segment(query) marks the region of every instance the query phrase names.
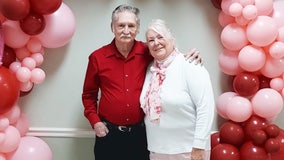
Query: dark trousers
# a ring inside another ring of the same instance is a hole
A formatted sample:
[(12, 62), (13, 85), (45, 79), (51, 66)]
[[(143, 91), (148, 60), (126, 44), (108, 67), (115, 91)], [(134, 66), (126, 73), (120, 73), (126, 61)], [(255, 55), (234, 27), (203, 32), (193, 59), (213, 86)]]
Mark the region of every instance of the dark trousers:
[(145, 125), (138, 124), (138, 125), (133, 126), (130, 131), (121, 131), (116, 127), (118, 126), (110, 126), (108, 123), (107, 125), (109, 129), (109, 133), (104, 137), (96, 137), (95, 146), (94, 148), (95, 160), (149, 160), (149, 152), (147, 149), (147, 143), (145, 129)]

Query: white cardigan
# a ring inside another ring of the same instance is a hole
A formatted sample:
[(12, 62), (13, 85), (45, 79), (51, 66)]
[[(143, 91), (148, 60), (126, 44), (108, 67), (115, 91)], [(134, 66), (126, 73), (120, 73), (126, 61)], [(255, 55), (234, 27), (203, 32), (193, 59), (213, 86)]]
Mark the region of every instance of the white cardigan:
[[(184, 56), (180, 53), (166, 70), (166, 77), (162, 85), (161, 92), (161, 98), (162, 108), (160, 120), (158, 124), (150, 122), (146, 116), (145, 119), (148, 147), (149, 151), (165, 154), (176, 154), (180, 153), (191, 152), (192, 147), (206, 149), (206, 150), (210, 149), (210, 134), (215, 112), (214, 111), (215, 105), (213, 91), (209, 74), (205, 67), (191, 63), (185, 60)], [(147, 90), (152, 76), (149, 70), (151, 63), (148, 68), (144, 84), (140, 98), (140, 103), (144, 104), (144, 98), (146, 90)]]

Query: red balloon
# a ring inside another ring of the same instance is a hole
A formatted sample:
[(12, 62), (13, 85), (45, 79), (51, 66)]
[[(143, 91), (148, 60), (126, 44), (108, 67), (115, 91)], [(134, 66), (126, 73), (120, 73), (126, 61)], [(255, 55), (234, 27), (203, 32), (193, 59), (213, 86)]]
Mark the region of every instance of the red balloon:
[(24, 32), (29, 35), (36, 35), (40, 33), (44, 30), (45, 26), (45, 20), (43, 16), (39, 14), (34, 12), (30, 12), (24, 19), (20, 20), (20, 26), (23, 32)]
[(222, 0), (211, 0), (211, 2), (215, 8), (222, 10), (220, 9), (222, 9), (221, 6)]
[(10, 110), (18, 98), (19, 96), (19, 90), (20, 84), (16, 77), (14, 73), (5, 67), (1, 66), (0, 67), (0, 99), (1, 97), (0, 104), (0, 115)]
[(14, 49), (11, 48), (6, 45), (5, 44), (4, 48), (2, 60), (2, 64), (3, 62), (2, 66), (6, 66), (4, 67), (9, 68), (10, 64), (15, 61), (16, 61), (16, 55)]
[(237, 93), (242, 96), (251, 96), (256, 93), (259, 89), (259, 80), (258, 76), (255, 75), (250, 73), (241, 73), (237, 75), (236, 75), (233, 81), (233, 87), (236, 93)]
[(241, 160), (240, 158), (240, 154), (238, 149), (234, 146), (229, 144), (219, 144), (213, 148), (211, 152), (210, 160)]
[(259, 146), (263, 145), (266, 141), (268, 137), (267, 136), (266, 132), (263, 130), (258, 129), (258, 130), (253, 131), (252, 133), (252, 137), (251, 137), (253, 144)]
[(29, 0), (2, 0), (1, 3), (1, 13), (7, 18), (11, 20), (20, 20), (27, 16), (30, 10), (30, 4)]
[(245, 139), (250, 140), (251, 140), (252, 135), (253, 137), (253, 132), (257, 130), (264, 130), (268, 124), (267, 123), (266, 119), (263, 118), (256, 115), (251, 116), (247, 121), (246, 120), (243, 124), (242, 123), (243, 127), (245, 134)]
[(271, 153), (270, 156), (271, 160), (280, 160), (284, 159), (284, 131), (280, 131), (279, 137), (278, 135), (276, 138), (280, 144), (280, 149), (279, 151), (275, 153)]
[(226, 121), (220, 128), (220, 141), (221, 143), (225, 143), (233, 145), (236, 147), (238, 147), (243, 144), (244, 140), (245, 140), (245, 136), (244, 131), (241, 125), (237, 123), (230, 121)]
[(213, 148), (219, 144), (220, 144), (220, 138), (219, 134), (220, 136), (219, 132), (214, 132), (216, 133), (211, 134), (211, 148)]
[(259, 75), (259, 82), (260, 84), (259, 89), (268, 88), (270, 88), (270, 82), (271, 78), (265, 77), (267, 76)]
[(266, 151), (269, 153), (277, 153), (280, 149), (280, 142), (275, 138), (270, 138), (266, 140), (265, 145), (265, 147), (264, 145)]
[(59, 8), (62, 3), (62, 0), (30, 0), (31, 6), (33, 10), (39, 14), (43, 15), (48, 14), (50, 14), (54, 12)]
[(280, 133), (280, 129), (277, 125), (273, 124), (269, 124), (265, 129), (265, 131), (270, 138), (274, 138), (278, 136)]
[(268, 154), (263, 147), (258, 146), (254, 145), (251, 141), (248, 141), (246, 142), (241, 146), (240, 151), (241, 160), (268, 160)]

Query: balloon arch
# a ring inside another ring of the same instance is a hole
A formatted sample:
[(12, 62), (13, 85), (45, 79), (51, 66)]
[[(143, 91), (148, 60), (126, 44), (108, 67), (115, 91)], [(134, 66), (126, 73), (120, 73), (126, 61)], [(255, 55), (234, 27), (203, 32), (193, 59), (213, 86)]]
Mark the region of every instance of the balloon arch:
[(29, 129), (29, 118), (21, 112), (21, 108), (18, 104), (18, 98), (24, 96), (32, 91), (34, 85), (43, 83), (45, 79), (45, 73), (40, 67), (44, 60), (44, 48), (57, 48), (66, 45), (71, 39), (75, 31), (75, 18), (70, 8), (61, 0), (1, 0), (0, 3), (0, 88), (0, 160), (52, 160), (53, 156), (52, 152), (48, 145), (41, 138), (26, 135)]
[(284, 159), (284, 130), (277, 126), (273, 122), (283, 108), (284, 88), (284, 5), (284, 1), (262, 0), (210, 0), (215, 8), (220, 10), (218, 18), (218, 22), (222, 28), (220, 39), (223, 48), (219, 56), (218, 62), (221, 71), (232, 78), (232, 90), (221, 94), (218, 99), (216, 105), (216, 109), (219, 116), (226, 120), (215, 133), (211, 134), (211, 160), (280, 160)]
[[(284, 1), (262, 0), (211, 0), (212, 5), (220, 11), (218, 21), (223, 29), (220, 36), (223, 49), (219, 56), (219, 65), (222, 72), (233, 78), (231, 91), (221, 94), (218, 99), (216, 105), (218, 115), (227, 120), (221, 125), (220, 130), (211, 135), (211, 160), (279, 160), (284, 159), (284, 131), (272, 122), (283, 109), (284, 85)], [(0, 160), (20, 160), (24, 159), (35, 160), (53, 160), (51, 149), (42, 139), (26, 135), (29, 128), (29, 118), (22, 113), (16, 100), (32, 91), (34, 85), (43, 83), (45, 79), (45, 73), (40, 67), (44, 60), (44, 48), (57, 48), (66, 45), (71, 39), (75, 31), (75, 18), (69, 7), (61, 0), (2, 0), (0, 6), (0, 82)]]

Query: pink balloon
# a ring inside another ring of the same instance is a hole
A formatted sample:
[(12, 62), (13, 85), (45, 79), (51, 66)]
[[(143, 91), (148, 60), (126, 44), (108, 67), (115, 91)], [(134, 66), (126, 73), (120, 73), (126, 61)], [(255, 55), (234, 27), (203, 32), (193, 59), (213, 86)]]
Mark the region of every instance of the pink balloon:
[(221, 33), (221, 41), (224, 47), (227, 49), (234, 51), (240, 50), (243, 47), (248, 44), (248, 39), (247, 41), (246, 33), (244, 27), (243, 27), (236, 23), (231, 23), (233, 24), (230, 24), (225, 27), (224, 28)]
[(32, 57), (35, 61), (36, 62), (36, 66), (39, 66), (43, 63), (44, 59), (43, 55), (40, 53), (34, 53), (31, 55), (31, 59)]
[(51, 14), (47, 15), (44, 15), (45, 20), (46, 24), (45, 28), (43, 32), (36, 36), (41, 42), (44, 47), (49, 48), (56, 48), (61, 47), (67, 44), (71, 39), (75, 31), (75, 18), (71, 10), (67, 5), (62, 2), (62, 3), (58, 10), (57, 10)]
[(18, 146), (20, 142), (20, 134), (18, 130), (13, 126), (9, 126), (4, 132), (5, 136), (4, 142), (0, 143), (0, 152), (4, 153), (8, 153), (16, 149)]
[(37, 137), (29, 136), (25, 136), (20, 139), (20, 143), (18, 148), (14, 151), (8, 154), (7, 156), (9, 160), (24, 160), (22, 159), (29, 160), (52, 160), (53, 158), (52, 152), (47, 143), (41, 139)]
[(231, 16), (236, 17), (241, 15), (242, 13), (243, 7), (240, 3), (234, 2), (236, 3), (232, 3), (229, 8), (229, 12)]
[(36, 63), (34, 59), (30, 57), (27, 57), (22, 60), (22, 65), (23, 67), (27, 67), (28, 69), (32, 70), (36, 67)]
[(247, 45), (240, 50), (238, 58), (239, 62), (239, 64), (243, 69), (247, 71), (252, 72), (256, 71), (260, 69), (264, 66), (266, 58), (264, 50), (262, 48), (252, 45)]
[[(9, 125), (9, 119), (3, 116), (0, 116), (0, 133), (6, 129)], [(0, 142), (1, 144), (1, 140)]]
[(242, 15), (241, 16), (235, 17), (235, 22), (240, 25), (246, 27), (246, 25), (251, 21), (247, 19)]
[(260, 90), (253, 96), (253, 97), (251, 100), (254, 113), (259, 116), (264, 118), (268, 118), (273, 117), (279, 114), (281, 111), (283, 107), (283, 101), (282, 97), (278, 92), (273, 89), (269, 88), (265, 88)]
[(239, 0), (222, 0), (221, 5), (221, 7), (222, 11), (228, 15), (230, 15), (229, 9), (232, 4), (236, 2), (239, 2)]
[(30, 37), (30, 36), (24, 33), (21, 29), (18, 21), (7, 20), (3, 22), (3, 28), (4, 38), (5, 44), (12, 48), (20, 48), (26, 45)]
[(1, 153), (0, 154), (0, 160), (7, 160), (5, 154)]
[(259, 16), (262, 15), (268, 15), (272, 13), (273, 9), (273, 0), (255, 0), (255, 5), (257, 9), (257, 12)]
[(279, 92), (281, 92), (284, 87), (284, 82), (282, 78), (273, 78), (272, 80), (271, 78), (270, 84), (271, 88)]
[(42, 83), (45, 79), (45, 73), (42, 69), (38, 68), (36, 68), (32, 70), (31, 73), (31, 81), (35, 83), (35, 84), (39, 84)]
[(217, 106), (216, 104), (217, 109), (217, 113), (223, 118), (228, 119), (227, 113), (228, 103), (231, 101), (233, 97), (237, 96), (237, 93), (233, 92), (224, 92), (226, 93), (222, 93), (219, 97), (217, 101)]
[(26, 47), (21, 47), (23, 48), (16, 48), (15, 51), (17, 59), (19, 59), (21, 61), (25, 58), (30, 56), (31, 53), (30, 52)]
[(21, 111), (19, 106), (16, 102), (9, 111), (3, 114), (3, 116), (8, 118), (9, 119), (9, 123), (11, 124), (15, 123), (19, 118), (21, 113)]
[(263, 75), (269, 78), (274, 78), (279, 76), (283, 74), (284, 66), (284, 58), (276, 59), (272, 58), (267, 56), (266, 62), (264, 66), (260, 71)]
[(30, 80), (31, 76), (31, 72), (30, 69), (29, 69), (26, 67), (23, 67), (19, 68), (16, 72), (16, 76), (19, 81), (24, 83)]
[(16, 61), (14, 62), (12, 62), (9, 67), (9, 69), (15, 73), (20, 67), (21, 69), (21, 63)]
[(29, 51), (33, 53), (40, 52), (42, 48), (41, 42), (36, 38), (34, 37), (32, 38), (28, 41), (27, 46), (26, 46)]
[(281, 26), (278, 30), (278, 32), (277, 41), (279, 41), (284, 42), (284, 24), (282, 28)]
[(276, 1), (274, 2), (273, 3), (273, 11), (271, 17), (275, 20), (278, 27), (279, 28), (284, 26), (284, 20), (283, 22), (284, 16), (284, 9), (283, 11), (284, 5), (284, 1)]
[(220, 53), (218, 61), (219, 61), (219, 66), (222, 72), (223, 72), (229, 75), (237, 75), (237, 74), (242, 72), (244, 70), (240, 67), (238, 59), (238, 52), (234, 51), (231, 51), (227, 49), (222, 49), (224, 50)]
[(269, 53), (271, 56), (272, 57), (278, 59), (276, 58), (280, 58), (284, 57), (284, 42), (279, 41), (275, 41), (277, 42), (272, 43), (269, 49)]
[(226, 14), (222, 11), (219, 13), (218, 20), (219, 24), (223, 27), (224, 27), (229, 24), (232, 23), (236, 22), (235, 21), (234, 17), (231, 16)]
[(251, 20), (256, 18), (257, 16), (257, 12), (258, 14), (257, 9), (255, 6), (256, 5), (247, 5), (247, 7), (246, 5), (242, 11), (242, 13), (243, 17), (247, 19), (247, 20)]
[(28, 92), (29, 91), (33, 88), (34, 84), (33, 82), (29, 81), (25, 82), (22, 82), (20, 85), (20, 91), (24, 92)]
[(278, 30), (276, 22), (274, 19), (268, 16), (258, 16), (257, 18), (249, 23), (247, 27), (247, 34), (246, 34), (249, 41), (253, 44), (257, 46), (264, 46), (268, 45), (273, 42), (276, 38), (278, 34)]
[(252, 114), (252, 109), (251, 102), (247, 99), (243, 97), (239, 96), (235, 96), (228, 102), (227, 106), (228, 104), (227, 108), (226, 113), (229, 119), (235, 122), (243, 122), (250, 118), (250, 117)]
[(22, 137), (23, 137), (28, 133), (30, 124), (29, 118), (23, 113), (21, 113), (20, 117), (16, 123), (12, 125), (15, 126), (17, 128), (21, 136)]

